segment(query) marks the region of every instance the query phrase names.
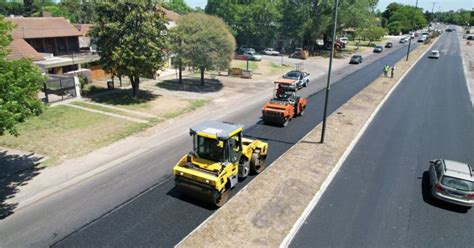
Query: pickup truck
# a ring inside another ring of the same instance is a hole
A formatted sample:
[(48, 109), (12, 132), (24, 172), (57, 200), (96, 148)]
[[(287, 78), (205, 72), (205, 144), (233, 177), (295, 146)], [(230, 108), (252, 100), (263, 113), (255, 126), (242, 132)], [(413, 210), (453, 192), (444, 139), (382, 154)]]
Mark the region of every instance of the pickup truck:
[(306, 72), (295, 70), (291, 71), (290, 71), (283, 76), (283, 78), (288, 79), (296, 80), (296, 86), (299, 90), (300, 89), (307, 86), (310, 80), (309, 76), (310, 74)]

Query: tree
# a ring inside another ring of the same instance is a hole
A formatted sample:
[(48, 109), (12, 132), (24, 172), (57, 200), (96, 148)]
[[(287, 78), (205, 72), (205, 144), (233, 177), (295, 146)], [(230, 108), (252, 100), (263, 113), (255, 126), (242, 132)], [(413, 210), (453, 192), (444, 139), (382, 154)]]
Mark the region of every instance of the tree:
[(235, 40), (226, 24), (220, 18), (200, 13), (192, 13), (182, 17), (178, 22), (176, 30), (179, 38), (182, 42), (181, 47), (182, 56), (189, 65), (200, 69), (201, 75), (201, 84), (204, 84), (204, 74), (205, 70), (215, 69), (220, 70), (226, 70), (229, 66), (232, 59), (235, 48)]
[[(68, 19), (73, 23), (91, 23), (95, 20), (94, 2), (85, 0), (62, 0), (59, 4), (60, 8), (64, 14), (64, 17)], [(95, 2), (100, 2), (99, 0)]]
[(369, 46), (372, 41), (378, 40), (384, 36), (385, 34), (385, 29), (381, 27), (377, 26), (372, 26), (364, 30), (360, 33), (361, 36), (369, 40)]
[(168, 0), (164, 2), (164, 6), (166, 9), (174, 11), (182, 15), (192, 12), (192, 9), (183, 1), (185, 0)]
[(11, 61), (7, 61), (5, 57), (8, 53), (6, 46), (10, 44), (11, 40), (9, 33), (12, 29), (13, 25), (4, 21), (4, 17), (0, 15), (0, 71), (3, 73), (0, 73), (0, 136), (7, 132), (18, 136), (17, 129), (14, 127), (19, 123), (25, 121), (28, 117), (42, 113), (43, 105), (37, 97), (37, 93), (45, 80), (40, 71), (29, 59), (23, 59)]
[(168, 47), (167, 36), (166, 21), (164, 17), (164, 13), (160, 8), (158, 2), (153, 0), (133, 1), (110, 1), (97, 1), (95, 5), (95, 11), (97, 14), (97, 21), (91, 31), (92, 36), (95, 40), (100, 57), (100, 61), (106, 71), (113, 72), (117, 75), (125, 76), (129, 77), (133, 91), (133, 96), (136, 97), (139, 90), (140, 76), (148, 76), (152, 75), (163, 66), (165, 54)]
[(393, 34), (397, 34), (400, 32), (406, 33), (409, 31), (419, 29), (425, 27), (428, 23), (426, 17), (423, 13), (421, 8), (416, 8), (413, 6), (399, 4), (395, 3), (391, 3), (383, 13), (383, 25), (388, 29), (389, 33)]

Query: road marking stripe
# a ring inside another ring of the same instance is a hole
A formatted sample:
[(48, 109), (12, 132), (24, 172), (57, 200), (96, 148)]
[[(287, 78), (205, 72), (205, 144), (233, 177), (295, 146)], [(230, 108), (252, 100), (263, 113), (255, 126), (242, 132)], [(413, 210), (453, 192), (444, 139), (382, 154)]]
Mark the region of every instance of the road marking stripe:
[(305, 221), (317, 204), (327, 188), (352, 150), (355, 146), (366, 130), (381, 108), (408, 73), (415, 67), (419, 60), (425, 57), (425, 55), (437, 41), (433, 42), (426, 50), (400, 78), (392, 88), (382, 100), (366, 122), (362, 128), (357, 135), (350, 144), (346, 150), (321, 186), (320, 190), (318, 191), (305, 209), (292, 228), (280, 245), (280, 248), (288, 247)]

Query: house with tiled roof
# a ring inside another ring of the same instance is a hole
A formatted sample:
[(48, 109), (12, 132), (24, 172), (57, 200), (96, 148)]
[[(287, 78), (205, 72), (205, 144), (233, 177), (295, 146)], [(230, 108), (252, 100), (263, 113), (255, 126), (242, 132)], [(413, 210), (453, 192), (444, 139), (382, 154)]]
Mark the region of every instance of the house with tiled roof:
[(6, 58), (12, 60), (23, 58), (29, 58), (47, 74), (61, 74), (81, 69), (81, 64), (89, 63), (100, 59), (97, 55), (85, 54), (81, 53), (79, 39), (82, 35), (80, 31), (67, 20), (62, 17), (8, 17), (4, 20), (13, 23), (15, 27), (11, 34), (13, 40), (9, 47), (10, 53)]

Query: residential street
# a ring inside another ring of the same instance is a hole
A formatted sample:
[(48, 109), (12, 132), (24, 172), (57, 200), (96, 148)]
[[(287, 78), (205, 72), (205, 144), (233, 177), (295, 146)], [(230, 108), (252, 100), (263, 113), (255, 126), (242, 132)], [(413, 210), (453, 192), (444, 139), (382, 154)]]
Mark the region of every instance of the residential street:
[(428, 196), (426, 172), (429, 160), (440, 158), (449, 159), (474, 164), (474, 113), (469, 98), (460, 54), (459, 43), (456, 33), (445, 33), (433, 47), (441, 52), (440, 60), (423, 58), (405, 78), (387, 101), (359, 141), (324, 194), (291, 243), (291, 247), (471, 247), (474, 241), (473, 211), (464, 212), (462, 208), (432, 200)]

